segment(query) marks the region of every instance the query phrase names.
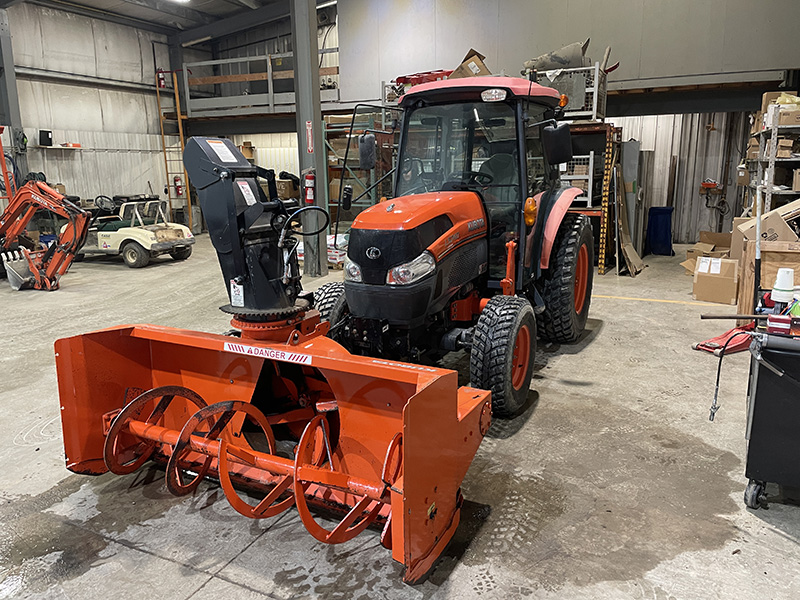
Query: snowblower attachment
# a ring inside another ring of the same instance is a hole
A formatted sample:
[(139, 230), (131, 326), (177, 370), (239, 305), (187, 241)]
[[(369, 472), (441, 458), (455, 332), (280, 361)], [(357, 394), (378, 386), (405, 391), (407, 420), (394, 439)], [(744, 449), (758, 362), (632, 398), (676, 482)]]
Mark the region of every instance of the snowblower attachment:
[[(322, 543), (344, 543), (371, 526), (382, 527), (381, 542), (405, 568), (404, 580), (415, 583), (429, 571), (458, 526), (461, 502), (460, 484), (490, 423), (490, 392), (458, 386), (456, 372), (351, 355), (326, 335), (327, 327), (300, 288), (292, 223), (297, 221), (297, 205), (266, 198), (255, 182), (256, 172), (227, 140), (190, 139), (185, 154), (186, 166), (200, 200), (229, 290), (230, 303), (221, 309), (230, 313), (241, 336), (220, 335), (145, 325), (123, 326), (58, 340), (55, 346), (67, 468), (79, 474), (131, 473), (151, 459), (166, 464), (166, 485), (177, 496), (193, 492), (204, 477), (216, 478), (234, 509), (249, 518), (270, 518), (294, 506), (307, 530)], [(339, 515), (338, 525), (328, 526), (314, 514)], [(237, 492), (243, 489), (262, 499), (255, 504)]]

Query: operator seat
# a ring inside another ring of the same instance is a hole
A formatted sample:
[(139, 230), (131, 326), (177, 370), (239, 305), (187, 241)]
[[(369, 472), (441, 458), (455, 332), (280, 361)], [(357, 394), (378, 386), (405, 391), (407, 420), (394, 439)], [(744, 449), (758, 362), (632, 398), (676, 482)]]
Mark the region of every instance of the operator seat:
[(493, 181), (489, 185), (487, 200), (491, 202), (493, 196), (498, 202), (507, 203), (519, 203), (519, 178), (518, 161), (512, 154), (504, 153), (496, 153), (489, 158), (480, 166), (480, 172), (491, 176)]

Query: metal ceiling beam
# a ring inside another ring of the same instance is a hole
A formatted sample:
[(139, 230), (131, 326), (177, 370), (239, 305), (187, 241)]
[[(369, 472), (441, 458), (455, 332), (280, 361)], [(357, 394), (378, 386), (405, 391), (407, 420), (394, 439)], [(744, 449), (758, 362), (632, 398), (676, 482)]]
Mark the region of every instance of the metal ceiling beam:
[(278, 20), (290, 17), (290, 10), (288, 2), (279, 1), (254, 10), (234, 15), (210, 24), (187, 30), (175, 35), (170, 39), (170, 43), (174, 43), (178, 45), (190, 44), (199, 40), (206, 41), (230, 35)]
[(157, 11), (166, 15), (185, 20), (194, 22), (202, 25), (211, 23), (215, 21), (215, 17), (206, 13), (193, 9), (165, 0), (122, 0), (123, 2), (137, 6)]
[(116, 13), (60, 0), (27, 0), (28, 3), (56, 10), (60, 10), (87, 17), (118, 24), (165, 35), (172, 35), (178, 28), (161, 25), (152, 22), (126, 16)]

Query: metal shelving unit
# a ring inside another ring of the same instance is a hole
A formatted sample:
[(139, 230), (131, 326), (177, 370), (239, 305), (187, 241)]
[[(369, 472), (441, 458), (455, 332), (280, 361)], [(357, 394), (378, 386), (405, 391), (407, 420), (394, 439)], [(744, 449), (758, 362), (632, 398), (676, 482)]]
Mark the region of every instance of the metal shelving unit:
[[(759, 137), (759, 159), (751, 159), (750, 163), (755, 163), (756, 182), (752, 182), (747, 186), (752, 199), (749, 205), (753, 207), (759, 191), (764, 199), (764, 213), (772, 210), (772, 202), (773, 196), (800, 196), (800, 190), (776, 190), (774, 184), (776, 164), (796, 163), (800, 168), (800, 157), (782, 158), (777, 158), (778, 137), (780, 133), (800, 133), (800, 126), (794, 125), (779, 125), (780, 106), (774, 104), (775, 108), (770, 108), (772, 127), (757, 133), (752, 137)], [(767, 141), (769, 145), (766, 156), (764, 156), (764, 151)]]

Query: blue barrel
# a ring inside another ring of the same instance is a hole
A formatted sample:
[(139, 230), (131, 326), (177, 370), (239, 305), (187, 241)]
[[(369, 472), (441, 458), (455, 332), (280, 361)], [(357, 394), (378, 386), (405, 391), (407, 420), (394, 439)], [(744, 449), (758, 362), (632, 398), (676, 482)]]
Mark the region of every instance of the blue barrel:
[(648, 215), (648, 222), (644, 247), (644, 255), (652, 254), (657, 255), (674, 256), (674, 252), (672, 246), (672, 215), (675, 207), (650, 207)]

